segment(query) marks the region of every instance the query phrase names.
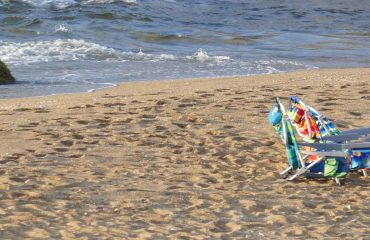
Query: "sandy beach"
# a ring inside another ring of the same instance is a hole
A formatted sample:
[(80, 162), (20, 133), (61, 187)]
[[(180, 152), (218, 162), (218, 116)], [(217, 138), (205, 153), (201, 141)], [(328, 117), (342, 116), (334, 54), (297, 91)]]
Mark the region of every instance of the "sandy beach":
[(338, 186), (332, 181), (303, 180), (290, 183), (278, 176), (286, 165), (284, 146), (266, 119), (277, 95), (285, 102), (290, 95), (298, 96), (333, 120), (340, 130), (370, 126), (370, 68), (358, 69), (327, 69), (242, 77), (125, 83), (113, 88), (87, 93), (4, 100), (0, 100), (0, 239), (258, 239), (370, 239), (370, 195), (369, 178), (352, 173), (344, 186)]

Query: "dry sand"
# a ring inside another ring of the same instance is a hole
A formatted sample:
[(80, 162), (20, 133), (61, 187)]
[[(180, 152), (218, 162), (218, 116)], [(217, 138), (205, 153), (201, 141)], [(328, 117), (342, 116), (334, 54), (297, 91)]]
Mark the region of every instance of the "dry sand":
[(289, 95), (297, 95), (332, 119), (341, 130), (370, 126), (370, 69), (330, 69), (247, 77), (130, 83), (90, 93), (6, 100), (0, 100), (0, 239), (42, 238), (47, 239), (231, 239), (320, 239), (324, 238), (369, 239), (370, 213), (369, 179), (352, 173), (345, 186), (337, 186), (331, 181), (304, 180), (291, 183), (279, 178), (279, 173), (286, 165), (285, 152), (280, 140), (266, 120), (275, 96), (281, 96), (285, 102)]

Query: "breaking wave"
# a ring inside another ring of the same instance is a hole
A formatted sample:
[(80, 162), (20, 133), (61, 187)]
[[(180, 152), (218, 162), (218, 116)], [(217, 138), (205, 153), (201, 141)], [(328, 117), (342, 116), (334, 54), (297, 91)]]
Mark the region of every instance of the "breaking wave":
[[(42, 41), (36, 41), (17, 43), (19, 42), (8, 42), (0, 41), (0, 55), (3, 61), (9, 63), (18, 65), (19, 64), (41, 62), (70, 61), (84, 61), (88, 60), (93, 61), (117, 61), (121, 62), (128, 61), (147, 61), (152, 62), (169, 61), (190, 62), (188, 61), (198, 62), (204, 64), (220, 64), (225, 63), (231, 60), (231, 58), (227, 56), (209, 56), (206, 51), (200, 49), (190, 56), (178, 56), (171, 54), (164, 53), (162, 54), (156, 54), (144, 53), (141, 49), (137, 52), (125, 52), (83, 40), (73, 39), (56, 39), (58, 40)], [(56, 27), (55, 31), (62, 32), (66, 32), (70, 31), (67, 27), (61, 25)]]
[(129, 4), (136, 3), (136, 0), (84, 0), (80, 1), (72, 0), (0, 0), (0, 6), (10, 5), (15, 4), (24, 4), (35, 7), (49, 6), (53, 6), (61, 9), (63, 8), (67, 8), (73, 6), (79, 5), (100, 4), (121, 3), (127, 3)]
[(38, 62), (65, 61), (86, 60), (93, 60), (100, 61), (110, 59), (119, 59), (119, 57), (114, 49), (103, 46), (83, 40), (67, 39), (68, 40), (56, 39), (58, 40), (44, 41), (39, 41), (18, 43), (14, 42), (4, 42), (0, 41), (0, 55), (3, 61), (10, 63), (16, 64)]

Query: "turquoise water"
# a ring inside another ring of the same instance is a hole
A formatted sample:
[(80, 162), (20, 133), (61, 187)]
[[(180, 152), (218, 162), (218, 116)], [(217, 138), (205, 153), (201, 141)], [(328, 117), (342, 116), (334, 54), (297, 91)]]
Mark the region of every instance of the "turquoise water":
[(146, 80), (245, 75), (290, 71), (320, 67), (367, 67), (370, 63), (370, 3), (362, 0), (352, 1), (344, 0), (312, 1), (242, 1), (190, 0), (186, 1), (174, 0), (39, 0), (0, 0), (0, 59), (8, 63), (18, 81), (16, 85), (0, 86), (0, 98), (7, 98), (75, 92), (81, 92), (114, 85), (120, 82)]

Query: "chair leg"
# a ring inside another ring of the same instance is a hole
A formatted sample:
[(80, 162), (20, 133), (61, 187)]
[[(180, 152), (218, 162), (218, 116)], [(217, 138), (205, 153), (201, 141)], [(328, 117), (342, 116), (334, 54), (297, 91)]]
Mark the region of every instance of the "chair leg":
[(287, 179), (290, 181), (294, 180), (295, 179), (301, 175), (305, 173), (310, 169), (307, 168), (302, 168), (298, 169), (294, 175)]
[(366, 169), (362, 169), (363, 175), (364, 176), (368, 176), (367, 171)]
[(290, 165), (288, 168), (281, 172), (280, 173), (281, 176), (284, 176), (292, 170), (292, 168)]
[(318, 159), (307, 166), (299, 169), (298, 170), (292, 177), (288, 178), (289, 181), (291, 181), (303, 174), (305, 173), (311, 168), (315, 165), (322, 161), (324, 158), (322, 157)]
[(342, 185), (342, 183), (340, 179), (336, 177), (334, 178), (335, 182), (339, 185)]

